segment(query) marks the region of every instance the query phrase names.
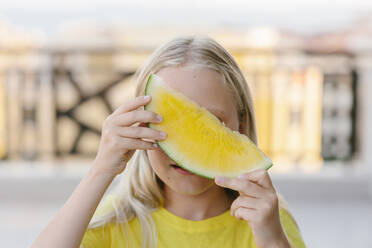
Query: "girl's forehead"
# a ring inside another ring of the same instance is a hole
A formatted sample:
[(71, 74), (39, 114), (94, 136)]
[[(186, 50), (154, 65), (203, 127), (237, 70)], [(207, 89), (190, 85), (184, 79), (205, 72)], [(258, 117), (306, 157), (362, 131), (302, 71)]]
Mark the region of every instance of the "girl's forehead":
[(235, 110), (233, 95), (229, 88), (224, 85), (222, 75), (216, 71), (211, 69), (198, 67), (182, 67), (166, 67), (155, 73), (162, 78), (168, 86), (180, 92), (196, 102), (201, 106), (211, 110), (215, 110), (221, 112), (229, 112)]

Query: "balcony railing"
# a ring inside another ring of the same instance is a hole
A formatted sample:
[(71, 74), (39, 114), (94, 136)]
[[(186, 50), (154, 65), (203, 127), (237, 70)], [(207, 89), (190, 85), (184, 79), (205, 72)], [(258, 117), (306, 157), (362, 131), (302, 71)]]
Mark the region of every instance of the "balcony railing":
[[(106, 116), (122, 103), (134, 96), (135, 85), (132, 77), (135, 71), (151, 51), (135, 51), (122, 49), (52, 50), (26, 51), (19, 53), (2, 51), (0, 57), (3, 62), (0, 74), (0, 160), (55, 160), (91, 158), (95, 155), (99, 143), (101, 126)], [(357, 149), (357, 104), (358, 70), (354, 63), (355, 57), (350, 54), (318, 54), (299, 51), (290, 52), (258, 51), (240, 49), (232, 52), (243, 70), (253, 94), (257, 119), (259, 146), (278, 164), (277, 169), (284, 171), (298, 170), (315, 171), (322, 167), (325, 161), (343, 161), (353, 159)]]

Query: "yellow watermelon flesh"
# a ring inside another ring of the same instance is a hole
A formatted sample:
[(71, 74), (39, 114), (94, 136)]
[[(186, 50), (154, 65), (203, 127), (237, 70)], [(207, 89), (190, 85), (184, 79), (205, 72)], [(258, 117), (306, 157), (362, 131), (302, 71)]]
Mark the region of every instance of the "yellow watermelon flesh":
[(272, 165), (271, 159), (267, 156), (246, 136), (225, 126), (218, 118), (203, 107), (180, 92), (166, 85), (162, 78), (154, 74), (151, 74), (146, 84), (145, 95), (152, 95), (152, 100), (145, 107), (145, 109), (159, 114), (164, 117), (162, 123), (147, 123), (147, 126), (167, 133), (167, 138), (163, 140), (157, 141), (160, 148), (173, 160), (181, 167), (195, 174), (212, 179), (218, 176), (232, 177), (258, 169), (269, 169)]

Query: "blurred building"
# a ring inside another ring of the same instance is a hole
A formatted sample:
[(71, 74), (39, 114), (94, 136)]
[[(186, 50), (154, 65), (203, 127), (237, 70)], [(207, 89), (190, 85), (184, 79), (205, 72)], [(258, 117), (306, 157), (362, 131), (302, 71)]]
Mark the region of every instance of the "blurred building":
[(366, 81), (372, 80), (370, 48), (372, 36), (372, 20), (367, 18), (349, 29), (310, 37), (268, 28), (245, 29), (241, 28), (205, 27), (194, 28), (180, 27), (137, 27), (119, 23), (108, 26), (95, 23), (65, 23), (57, 36), (42, 40), (29, 34), (11, 32), (12, 28), (0, 22), (0, 30), (8, 30), (0, 38), (0, 159), (5, 161), (22, 160), (47, 161), (72, 159), (76, 160), (93, 158), (98, 148), (101, 126), (106, 116), (122, 103), (134, 96), (135, 83), (132, 79), (133, 74), (157, 46), (175, 36), (187, 33), (209, 34), (229, 50), (239, 63), (253, 93), (258, 124), (259, 145), (273, 160), (276, 165), (273, 170), (279, 172), (299, 171), (304, 172), (316, 172), (329, 165), (351, 166), (361, 160), (360, 151), (370, 144), (364, 141), (365, 124), (359, 123), (361, 115), (366, 114), (359, 103), (366, 94), (360, 93), (372, 89)]

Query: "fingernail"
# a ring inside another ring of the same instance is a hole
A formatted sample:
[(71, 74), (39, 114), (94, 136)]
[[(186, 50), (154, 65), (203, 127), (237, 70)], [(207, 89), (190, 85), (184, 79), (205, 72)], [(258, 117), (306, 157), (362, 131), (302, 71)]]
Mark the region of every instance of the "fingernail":
[(144, 96), (144, 98), (146, 101), (150, 99), (150, 96), (146, 95), (148, 96)]
[(159, 120), (157, 121), (162, 121), (162, 119), (163, 119), (161, 115), (157, 115), (156, 118)]
[(158, 144), (154, 143), (153, 145), (154, 147), (158, 147)]
[(237, 176), (240, 180), (241, 179), (244, 177), (244, 174), (241, 174)]
[(164, 132), (160, 132), (160, 136), (163, 138), (167, 137), (166, 136), (166, 133)]

